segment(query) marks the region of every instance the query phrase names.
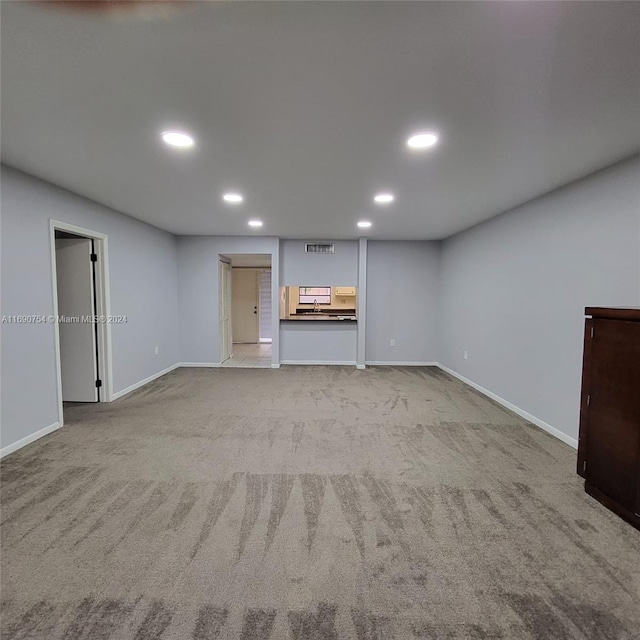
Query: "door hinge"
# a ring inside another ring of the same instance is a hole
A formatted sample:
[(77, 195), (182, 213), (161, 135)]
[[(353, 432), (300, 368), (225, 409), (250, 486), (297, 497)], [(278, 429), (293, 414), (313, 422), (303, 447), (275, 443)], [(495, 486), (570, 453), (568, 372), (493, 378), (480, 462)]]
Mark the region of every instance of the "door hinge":
[(93, 262), (97, 262), (97, 254), (95, 253), (91, 253), (90, 256), (90, 260)]
[(96, 388), (101, 388), (102, 386), (102, 381), (98, 379), (95, 383)]

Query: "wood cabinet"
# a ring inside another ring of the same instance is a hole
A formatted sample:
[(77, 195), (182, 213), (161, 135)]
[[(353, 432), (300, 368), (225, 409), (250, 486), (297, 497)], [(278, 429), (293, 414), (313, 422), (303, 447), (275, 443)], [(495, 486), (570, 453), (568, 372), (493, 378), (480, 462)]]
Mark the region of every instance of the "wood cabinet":
[(356, 296), (356, 287), (336, 287), (336, 295), (338, 296), (349, 297)]
[(640, 530), (640, 308), (603, 308), (587, 307), (586, 311), (578, 457), (578, 474), (585, 478), (585, 491)]

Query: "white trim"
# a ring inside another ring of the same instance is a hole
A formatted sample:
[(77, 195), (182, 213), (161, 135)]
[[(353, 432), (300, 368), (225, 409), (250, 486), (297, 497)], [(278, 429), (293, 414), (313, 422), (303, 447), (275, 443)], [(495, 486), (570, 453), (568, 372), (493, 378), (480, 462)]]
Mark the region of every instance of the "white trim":
[[(5, 447), (0, 450), (0, 459), (7, 455), (62, 427), (63, 423), (58, 421)], [(113, 394), (111, 399), (116, 400), (166, 374), (181, 366), (220, 366), (218, 365), (210, 365), (194, 363), (177, 363), (124, 389)]]
[[(108, 245), (108, 235), (51, 218), (49, 222), (50, 230), (50, 247), (53, 311), (54, 318), (58, 318), (57, 273), (55, 238), (55, 231), (59, 230), (77, 234), (95, 240), (95, 250), (98, 257), (97, 263), (96, 294), (96, 316), (110, 316), (110, 291)], [(98, 374), (103, 383), (101, 391), (101, 402), (109, 402), (115, 399), (113, 393), (113, 383), (111, 329), (111, 323), (99, 323), (98, 328), (98, 351), (99, 355)], [(60, 427), (64, 425), (59, 327), (58, 322), (54, 322), (54, 347), (56, 368), (58, 409), (58, 421)]]
[(356, 349), (356, 359), (357, 365), (366, 365), (366, 327), (367, 305), (367, 274), (368, 252), (368, 243), (367, 238), (358, 238), (358, 258), (357, 289), (356, 308), (358, 320), (357, 324)]
[(481, 386), (468, 379), (442, 364), (438, 364), (439, 368), (492, 399), (512, 411), (526, 420), (534, 424), (575, 449), (578, 449), (578, 441), (570, 436), (533, 415), (497, 395)]
[(165, 369), (156, 373), (121, 390), (112, 394), (112, 400), (118, 399), (147, 384), (183, 365), (177, 363)]
[(0, 459), (27, 445), (59, 429), (63, 425), (59, 422), (56, 422), (35, 432), (15, 442), (0, 449)]
[[(232, 357), (233, 346), (232, 327), (232, 267), (231, 263), (223, 260), (219, 254), (218, 271), (218, 310), (219, 356), (222, 362)], [(228, 335), (229, 342), (228, 347), (228, 357), (223, 360), (224, 353), (224, 342), (225, 328)], [(225, 304), (227, 304), (228, 317), (226, 321), (226, 327), (222, 317)], [(223, 300), (223, 291), (226, 287), (227, 300)], [(223, 287), (223, 281), (225, 281), (225, 287)]]
[(364, 370), (366, 367), (366, 365), (364, 364), (357, 364), (356, 367), (357, 369)]
[(281, 367), (280, 363), (272, 363), (271, 366), (271, 368), (278, 369)]
[(372, 366), (418, 366), (422, 367), (427, 366), (440, 366), (438, 362), (432, 361), (366, 361), (365, 365)]
[(312, 365), (331, 366), (335, 365), (340, 366), (356, 366), (356, 361), (323, 361), (301, 360), (281, 360), (280, 364), (285, 365)]
[[(367, 362), (366, 365), (383, 366), (437, 366), (444, 371), (504, 406), (523, 418), (576, 449), (578, 445), (577, 440), (481, 386), (468, 379), (442, 364), (435, 362), (413, 363), (389, 362)], [(219, 368), (221, 363), (180, 362), (150, 376), (112, 395), (112, 400), (120, 398), (166, 374), (178, 368), (184, 367)], [(15, 451), (62, 427), (62, 422), (58, 421), (5, 447), (0, 450), (0, 459)], [(359, 369), (364, 369), (365, 365), (357, 365), (352, 361), (338, 362), (316, 361), (289, 361), (281, 361), (281, 364), (298, 365), (330, 365), (355, 366)], [(280, 368), (280, 364), (272, 364), (270, 368)]]
[(181, 362), (176, 365), (178, 367), (207, 368), (215, 368), (223, 366), (219, 363), (195, 362)]

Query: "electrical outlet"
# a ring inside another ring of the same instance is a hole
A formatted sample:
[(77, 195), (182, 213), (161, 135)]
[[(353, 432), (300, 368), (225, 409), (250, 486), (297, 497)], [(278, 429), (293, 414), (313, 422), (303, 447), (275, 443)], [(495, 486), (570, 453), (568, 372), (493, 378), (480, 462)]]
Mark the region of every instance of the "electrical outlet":
[(466, 350), (464, 350), (463, 356), (465, 360), (468, 360), (468, 351)]
[(395, 339), (390, 339), (390, 347), (395, 347)]
[(155, 346), (155, 355), (158, 355), (159, 353), (159, 347), (157, 346)]

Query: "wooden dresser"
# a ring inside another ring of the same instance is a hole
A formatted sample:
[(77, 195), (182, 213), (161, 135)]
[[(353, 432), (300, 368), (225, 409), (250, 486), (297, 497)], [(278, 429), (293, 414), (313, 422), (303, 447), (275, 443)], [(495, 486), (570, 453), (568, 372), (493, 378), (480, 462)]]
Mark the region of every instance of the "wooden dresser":
[(640, 530), (640, 308), (608, 308), (586, 307), (583, 366), (577, 473), (585, 478), (585, 491)]

